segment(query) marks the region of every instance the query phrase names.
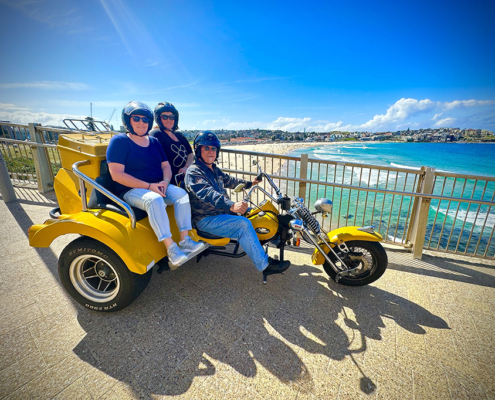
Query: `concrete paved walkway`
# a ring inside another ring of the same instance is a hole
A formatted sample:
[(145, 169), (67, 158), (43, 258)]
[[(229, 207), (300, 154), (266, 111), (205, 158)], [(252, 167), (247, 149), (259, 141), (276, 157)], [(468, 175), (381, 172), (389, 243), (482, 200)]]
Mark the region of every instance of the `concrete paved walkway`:
[(329, 280), (321, 268), (312, 266), (306, 253), (287, 252), (293, 266), (283, 276), (270, 276), (267, 285), (261, 284), (261, 276), (247, 258), (235, 260), (210, 256), (197, 265), (193, 260), (177, 270), (153, 275), (150, 285), (132, 305), (117, 313), (101, 314), (86, 310), (71, 300), (61, 286), (57, 273), (58, 254), (72, 238), (60, 238), (48, 249), (29, 248), (26, 229), (32, 224), (44, 221), (55, 204), (52, 196), (45, 197), (30, 188), (15, 188), (21, 201), (7, 204), (0, 200), (0, 398), (15, 399), (166, 399), (495, 399), (495, 276), (495, 262), (429, 253), (420, 262), (399, 248), (387, 247), (389, 268), (383, 277), (373, 285), (359, 288), (344, 287)]

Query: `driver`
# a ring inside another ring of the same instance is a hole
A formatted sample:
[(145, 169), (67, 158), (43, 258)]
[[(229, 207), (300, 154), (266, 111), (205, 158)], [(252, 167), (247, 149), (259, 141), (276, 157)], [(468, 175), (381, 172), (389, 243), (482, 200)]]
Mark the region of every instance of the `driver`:
[(243, 182), (247, 189), (261, 182), (256, 179), (251, 182), (230, 176), (222, 171), (215, 164), (218, 158), (221, 144), (217, 136), (208, 130), (198, 134), (194, 140), (195, 162), (188, 168), (185, 179), (186, 190), (189, 194), (192, 213), (192, 221), (198, 230), (219, 236), (238, 240), (244, 251), (253, 261), (257, 269), (267, 275), (285, 272), (290, 265), (289, 261), (280, 261), (268, 257), (260, 243), (253, 226), (247, 218), (237, 214), (244, 214), (249, 205), (243, 201), (235, 202), (230, 199), (225, 188), (233, 188)]

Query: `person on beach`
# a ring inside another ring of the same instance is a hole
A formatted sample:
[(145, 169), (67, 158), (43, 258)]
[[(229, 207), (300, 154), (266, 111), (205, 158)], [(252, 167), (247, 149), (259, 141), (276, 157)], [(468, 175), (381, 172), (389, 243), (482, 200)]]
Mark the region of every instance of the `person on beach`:
[(247, 218), (243, 216), (249, 206), (245, 201), (233, 202), (228, 196), (226, 188), (233, 188), (243, 182), (247, 189), (260, 182), (256, 178), (251, 182), (230, 176), (222, 171), (215, 164), (218, 158), (221, 144), (217, 136), (208, 130), (198, 134), (194, 140), (194, 152), (196, 157), (192, 166), (188, 168), (185, 179), (186, 190), (189, 194), (192, 207), (193, 223), (198, 230), (219, 236), (238, 240), (243, 249), (252, 260), (258, 270), (267, 275), (281, 273), (288, 269), (290, 265), (290, 261), (280, 261), (268, 257), (260, 243), (253, 226)]
[(154, 113), (154, 117), (156, 125), (154, 129), (150, 132), (150, 136), (155, 137), (161, 144), (169, 161), (172, 172), (172, 183), (180, 187), (184, 187), (183, 181), (188, 167), (193, 163), (194, 155), (191, 147), (187, 139), (178, 131), (179, 113), (173, 104), (166, 102), (160, 102), (155, 108)]
[[(185, 253), (196, 254), (206, 248), (205, 244), (193, 241), (188, 235), (191, 228), (191, 210), (188, 194), (182, 189), (170, 183), (171, 177), (171, 169), (165, 153), (157, 139), (149, 137), (148, 133), (152, 126), (153, 114), (150, 108), (144, 103), (132, 101), (125, 106), (122, 112), (122, 121), (127, 133), (117, 134), (111, 138), (107, 151), (107, 160), (110, 173), (115, 183), (115, 193), (131, 206), (144, 210), (148, 213), (150, 224), (159, 241), (163, 241), (167, 249), (169, 261), (173, 268), (188, 260)], [(180, 233), (180, 241), (178, 245), (173, 241), (167, 213), (166, 206), (174, 206), (175, 217)]]

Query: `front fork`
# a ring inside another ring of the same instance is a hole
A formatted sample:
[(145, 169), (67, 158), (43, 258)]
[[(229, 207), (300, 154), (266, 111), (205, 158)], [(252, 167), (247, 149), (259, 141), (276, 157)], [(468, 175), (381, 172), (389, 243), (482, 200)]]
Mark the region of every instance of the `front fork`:
[[(336, 273), (335, 281), (338, 282), (343, 277), (351, 275), (353, 271), (352, 269), (341, 269), (335, 265), (328, 255), (320, 246), (314, 238), (307, 228), (303, 228), (303, 231), (306, 235), (311, 241), (314, 246), (318, 249), (329, 264)], [(343, 266), (347, 265), (345, 263), (338, 255), (333, 249), (330, 243), (327, 239), (327, 235), (323, 232), (318, 236), (325, 244), (341, 264)], [(344, 253), (348, 253), (350, 251), (344, 241), (338, 245), (339, 249)]]

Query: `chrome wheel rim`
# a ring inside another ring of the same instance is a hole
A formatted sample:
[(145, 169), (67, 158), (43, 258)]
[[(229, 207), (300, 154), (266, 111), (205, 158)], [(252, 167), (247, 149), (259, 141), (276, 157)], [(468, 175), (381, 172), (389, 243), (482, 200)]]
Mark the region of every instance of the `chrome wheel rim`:
[(69, 275), (73, 286), (82, 296), (91, 301), (99, 303), (103, 303), (113, 300), (117, 295), (120, 289), (120, 279), (115, 269), (107, 261), (100, 257), (86, 254), (79, 256), (72, 261), (69, 268)]
[[(351, 247), (348, 251), (355, 253), (361, 253), (363, 254), (358, 256), (354, 255), (350, 255), (348, 259), (351, 263), (351, 269), (355, 269), (352, 274), (348, 276), (348, 278), (360, 280), (365, 278), (371, 274), (376, 270), (377, 265), (373, 256), (369, 250), (359, 247)], [(339, 257), (345, 257), (345, 253), (339, 253)], [(341, 266), (340, 262), (335, 263), (339, 266)]]

